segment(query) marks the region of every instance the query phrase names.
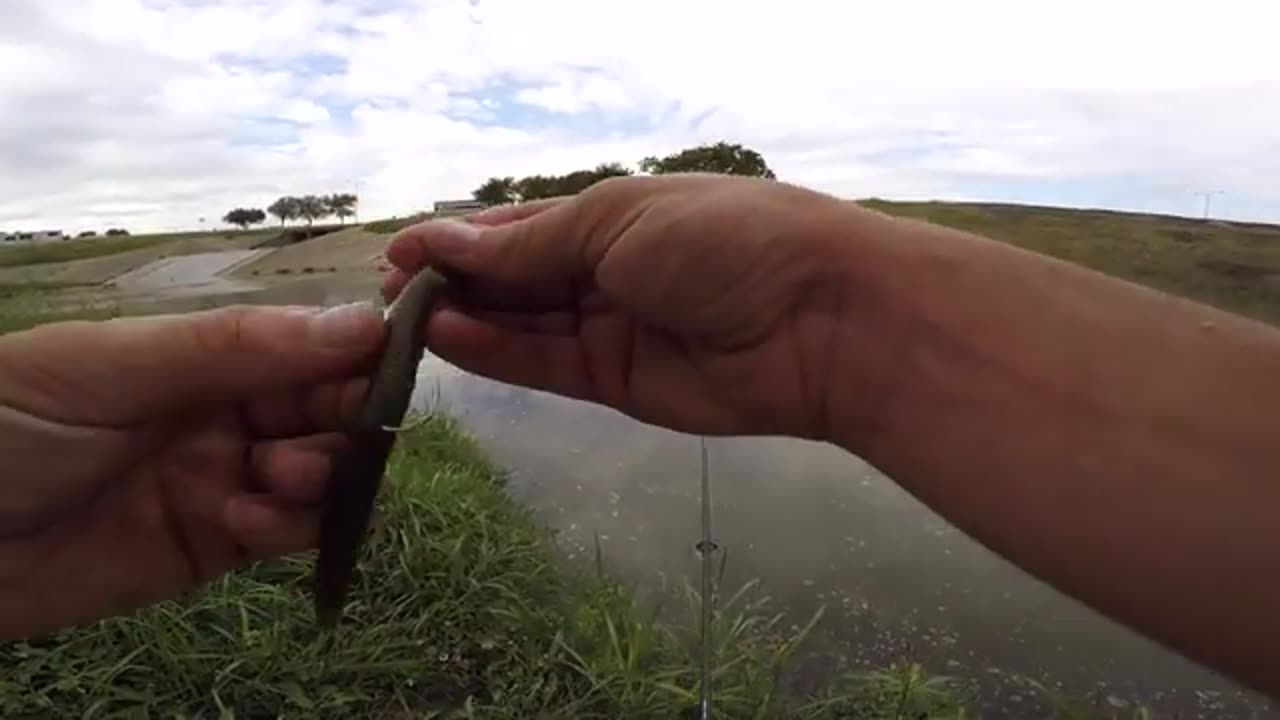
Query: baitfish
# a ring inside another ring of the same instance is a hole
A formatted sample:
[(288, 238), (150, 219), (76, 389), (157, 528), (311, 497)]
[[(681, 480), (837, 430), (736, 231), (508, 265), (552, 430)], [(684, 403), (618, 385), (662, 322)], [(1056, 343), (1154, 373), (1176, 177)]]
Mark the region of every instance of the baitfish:
[(321, 520), (318, 561), (315, 573), (314, 599), (317, 620), (322, 627), (333, 628), (339, 620), (369, 526), (374, 504), (397, 433), (407, 413), (424, 349), (425, 319), (448, 284), (445, 277), (431, 268), (423, 268), (410, 281), (385, 311), (387, 333), (377, 367), (358, 413), (347, 431), (350, 444), (333, 455), (326, 491), (326, 501)]

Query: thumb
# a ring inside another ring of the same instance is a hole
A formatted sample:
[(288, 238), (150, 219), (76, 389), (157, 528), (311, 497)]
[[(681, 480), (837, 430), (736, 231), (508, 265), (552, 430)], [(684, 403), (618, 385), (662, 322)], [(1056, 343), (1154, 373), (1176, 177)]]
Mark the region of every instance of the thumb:
[(124, 318), (103, 322), (66, 322), (0, 337), (0, 403), (55, 421), (121, 427), (197, 406), (236, 403), (261, 393), (270, 393), (354, 374), (380, 347), (384, 331), (383, 320), (370, 304), (362, 303), (324, 310), (280, 307), (234, 306), (186, 314)]

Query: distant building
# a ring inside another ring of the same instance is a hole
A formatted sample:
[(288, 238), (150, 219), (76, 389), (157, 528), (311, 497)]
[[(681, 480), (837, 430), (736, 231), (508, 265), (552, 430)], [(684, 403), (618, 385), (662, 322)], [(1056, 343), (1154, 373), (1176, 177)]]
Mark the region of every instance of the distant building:
[(478, 201), (469, 199), (467, 200), (457, 200), (439, 201), (435, 202), (433, 211), (435, 216), (440, 217), (445, 217), (469, 214), (475, 212), (485, 209), (485, 205)]
[(61, 230), (48, 230), (46, 231), (20, 232), (0, 232), (0, 242), (11, 243), (44, 243), (60, 241), (68, 239), (68, 236), (64, 234)]

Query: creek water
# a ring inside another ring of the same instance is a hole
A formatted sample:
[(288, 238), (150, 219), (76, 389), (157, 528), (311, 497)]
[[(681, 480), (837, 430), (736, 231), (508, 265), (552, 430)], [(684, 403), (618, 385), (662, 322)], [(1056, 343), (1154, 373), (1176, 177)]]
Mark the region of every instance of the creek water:
[(163, 293), (170, 297), (223, 294), (255, 289), (255, 286), (229, 279), (224, 273), (238, 264), (249, 261), (263, 252), (256, 250), (232, 250), (164, 258), (146, 264), (136, 269), (116, 277), (113, 281), (118, 290), (127, 295), (138, 294)]
[[(1111, 709), (1141, 702), (1165, 718), (1280, 718), (1267, 701), (1105, 619), (1026, 574), (962, 534), (862, 460), (830, 445), (786, 438), (709, 438), (715, 540), (727, 554), (723, 594), (752, 580), (798, 625), (823, 605), (827, 611), (809, 645), (812, 684), (826, 679), (832, 669), (874, 667), (910, 655), (934, 671), (971, 680), (977, 687), (985, 717), (1042, 717), (1025, 687), (1009, 680), (1023, 674)], [(609, 571), (633, 585), (643, 587), (698, 578), (700, 456), (698, 439), (641, 423), (606, 408), (474, 377), (429, 357), (421, 367), (417, 403), (421, 409), (434, 399), (461, 422), (511, 474), (512, 492), (560, 532), (560, 541), (568, 555), (589, 561), (598, 536)]]
[[(842, 668), (871, 667), (908, 655), (934, 671), (970, 680), (978, 689), (984, 717), (1043, 717), (1043, 710), (1011, 676), (1026, 675), (1110, 709), (1140, 702), (1166, 718), (1280, 718), (1270, 702), (1102, 617), (1024, 573), (965, 536), (859, 458), (828, 445), (785, 438), (713, 438), (709, 440), (715, 537), (725, 556), (724, 593), (752, 579), (795, 624), (802, 624), (822, 605), (827, 611), (809, 644), (804, 683), (820, 683)], [(589, 561), (598, 537), (610, 572), (640, 589), (684, 580), (696, 585), (700, 566), (693, 547), (699, 536), (699, 439), (643, 424), (609, 409), (470, 376), (429, 355), (420, 367), (416, 407), (439, 401), (511, 474), (511, 492), (556, 531), (567, 558)], [(375, 296), (377, 278), (314, 277), (284, 285), (199, 294), (158, 295), (135, 309), (188, 310), (237, 302), (327, 305)], [(210, 259), (210, 268), (228, 259)]]

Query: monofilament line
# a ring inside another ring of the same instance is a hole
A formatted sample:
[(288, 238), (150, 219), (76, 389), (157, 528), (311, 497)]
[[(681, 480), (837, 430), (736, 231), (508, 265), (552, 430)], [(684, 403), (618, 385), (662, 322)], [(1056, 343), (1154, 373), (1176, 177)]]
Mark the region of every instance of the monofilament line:
[(713, 618), (713, 601), (712, 556), (717, 547), (712, 538), (711, 515), (711, 493), (708, 454), (706, 438), (702, 436), (700, 440), (701, 460), (701, 538), (696, 546), (701, 560), (701, 619), (700, 624), (701, 662), (700, 685), (700, 715), (703, 720), (711, 720), (712, 665), (712, 642), (711, 633)]

